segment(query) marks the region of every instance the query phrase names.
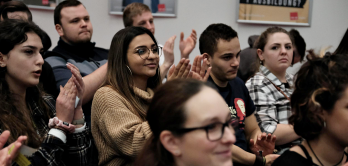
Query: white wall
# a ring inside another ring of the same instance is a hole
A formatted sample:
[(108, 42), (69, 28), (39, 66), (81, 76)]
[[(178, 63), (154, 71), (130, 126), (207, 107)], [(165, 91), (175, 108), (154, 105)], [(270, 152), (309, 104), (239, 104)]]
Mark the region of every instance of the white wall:
[[(177, 35), (175, 46), (175, 63), (179, 61), (180, 54), (178, 46), (180, 32), (184, 32), (186, 37), (190, 34), (191, 29), (195, 29), (199, 36), (206, 27), (212, 23), (224, 23), (230, 26), (238, 32), (242, 49), (248, 46), (247, 40), (250, 35), (259, 34), (266, 29), (269, 25), (249, 24), (240, 24), (236, 22), (237, 6), (236, 0), (178, 0), (177, 18), (155, 18), (156, 29), (155, 36), (159, 43), (164, 44), (167, 39), (173, 35)], [(292, 28), (296, 28), (304, 38), (307, 44), (307, 48), (313, 48), (318, 49), (323, 46), (333, 46), (332, 51), (337, 47), (348, 26), (347, 15), (348, 17), (348, 0), (315, 0), (313, 6), (312, 25), (309, 27), (300, 27), (288, 26), (284, 28), (288, 30)], [(94, 30), (92, 41), (96, 42), (98, 47), (109, 48), (113, 35), (119, 30), (123, 28), (122, 16), (108, 15), (108, 0), (80, 0), (86, 7), (90, 15)], [(53, 18), (53, 11), (38, 10), (32, 9), (33, 19), (40, 27), (46, 31), (51, 38), (52, 42), (52, 48), (57, 44), (59, 37), (54, 27)], [(198, 42), (189, 59), (193, 60), (194, 56), (199, 54)]]

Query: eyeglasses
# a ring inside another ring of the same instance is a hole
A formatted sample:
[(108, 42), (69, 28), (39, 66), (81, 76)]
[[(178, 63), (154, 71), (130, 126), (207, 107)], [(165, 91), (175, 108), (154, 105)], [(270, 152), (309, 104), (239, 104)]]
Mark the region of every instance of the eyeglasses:
[(185, 128), (177, 129), (176, 132), (181, 133), (185, 133), (190, 132), (195, 130), (204, 129), (206, 132), (207, 139), (210, 141), (216, 141), (220, 140), (223, 136), (225, 128), (226, 127), (230, 128), (231, 130), (231, 126), (235, 131), (239, 128), (239, 119), (237, 118), (232, 118), (225, 123), (218, 122), (206, 126), (194, 128)]
[(158, 46), (155, 46), (151, 49), (148, 48), (144, 46), (140, 47), (139, 46), (136, 50), (136, 52), (141, 58), (145, 60), (149, 57), (150, 53), (150, 49), (154, 55), (158, 55), (160, 57), (162, 53), (162, 47)]

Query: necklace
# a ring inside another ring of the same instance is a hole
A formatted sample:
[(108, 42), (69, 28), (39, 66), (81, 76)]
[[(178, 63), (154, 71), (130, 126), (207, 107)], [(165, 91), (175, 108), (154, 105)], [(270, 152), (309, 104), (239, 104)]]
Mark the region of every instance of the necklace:
[[(322, 166), (324, 166), (317, 156), (314, 152), (310, 145), (311, 144), (307, 141), (309, 147), (311, 151), (314, 155), (315, 157), (321, 165)], [(333, 166), (338, 166), (342, 161), (344, 157), (344, 153), (340, 161), (336, 164)]]

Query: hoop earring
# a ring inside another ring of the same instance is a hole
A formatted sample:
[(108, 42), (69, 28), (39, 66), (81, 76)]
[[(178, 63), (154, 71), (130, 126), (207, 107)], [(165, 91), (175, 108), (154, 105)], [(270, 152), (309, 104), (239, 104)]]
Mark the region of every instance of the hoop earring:
[(126, 65), (126, 66), (130, 72), (131, 76), (132, 74), (132, 72), (128, 65)]

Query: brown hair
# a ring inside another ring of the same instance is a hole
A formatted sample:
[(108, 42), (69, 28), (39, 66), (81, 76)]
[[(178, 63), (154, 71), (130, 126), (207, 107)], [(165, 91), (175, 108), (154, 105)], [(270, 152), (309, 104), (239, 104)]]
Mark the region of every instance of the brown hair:
[(192, 79), (177, 79), (172, 81), (168, 81), (157, 90), (149, 107), (146, 117), (151, 129), (152, 133), (153, 133), (149, 140), (146, 143), (135, 164), (135, 165), (150, 166), (168, 166), (175, 165), (173, 156), (169, 151), (165, 149), (161, 142), (159, 138), (162, 131), (166, 130), (170, 131), (177, 136), (181, 136), (181, 133), (176, 133), (177, 129), (182, 128), (186, 120), (185, 111), (185, 104), (190, 98), (198, 93), (205, 87), (214, 87), (210, 84), (206, 84), (200, 81)]
[(140, 15), (144, 12), (151, 12), (150, 8), (146, 5), (142, 3), (140, 3), (134, 2), (136, 3), (132, 3), (128, 5), (127, 5), (123, 12), (123, 18), (124, 26), (126, 27), (133, 26), (133, 17)]
[[(125, 98), (129, 100), (129, 101), (137, 112), (133, 112), (141, 119), (145, 120), (145, 114), (146, 110), (142, 106), (142, 101), (135, 94), (133, 88), (134, 84), (132, 74), (127, 67), (128, 63), (127, 57), (127, 53), (129, 45), (134, 38), (140, 35), (144, 34), (148, 34), (152, 39), (157, 46), (157, 43), (153, 35), (150, 31), (145, 28), (141, 27), (128, 27), (117, 32), (114, 36), (112, 40), (108, 57), (108, 62), (106, 80), (102, 86), (106, 86), (110, 85), (113, 89), (121, 94)], [(158, 66), (156, 74), (148, 79), (147, 83), (147, 87), (152, 88), (150, 89), (155, 89), (161, 84), (160, 73), (159, 67)]]
[(296, 134), (308, 140), (311, 140), (319, 136), (324, 126), (324, 120), (322, 116), (323, 111), (331, 112), (335, 105), (336, 101), (340, 99), (344, 91), (348, 85), (348, 56), (339, 54), (335, 55), (326, 54), (322, 59), (312, 53), (307, 56), (308, 61), (302, 66), (297, 75), (295, 83), (295, 89), (291, 97), (291, 101), (292, 115), (289, 119), (289, 123), (293, 125)]
[(61, 14), (61, 10), (66, 7), (74, 7), (78, 6), (82, 4), (80, 1), (76, 0), (68, 0), (64, 1), (58, 4), (59, 5), (55, 8), (54, 13), (54, 22), (55, 26), (57, 24), (61, 25), (61, 18), (62, 18)]
[(24, 12), (26, 13), (28, 17), (28, 21), (32, 21), (32, 14), (29, 9), (23, 2), (19, 1), (9, 1), (5, 3), (0, 7), (0, 13), (3, 18), (4, 19), (8, 19), (8, 13), (10, 12), (14, 12), (19, 11)]
[[(8, 84), (5, 79), (6, 72), (6, 67), (0, 67), (0, 124), (1, 130), (9, 130), (11, 133), (10, 137), (8, 140), (9, 143), (15, 142), (20, 135), (24, 135), (28, 136), (26, 144), (31, 147), (38, 148), (41, 144), (45, 134), (40, 132), (41, 136), (38, 135), (36, 130), (41, 130), (39, 129), (35, 129), (34, 126), (35, 121), (32, 117), (31, 111), (33, 111), (29, 104), (29, 103), (33, 101), (37, 104), (37, 107), (41, 108), (44, 112), (45, 116), (49, 117), (48, 113), (49, 109), (45, 102), (43, 101), (42, 97), (45, 93), (38, 86), (27, 88), (25, 97), (26, 105), (19, 104), (19, 98), (16, 94), (12, 93), (10, 89)], [(42, 30), (37, 26), (34, 23), (21, 20), (14, 20), (11, 19), (0, 22), (0, 45), (3, 47), (0, 47), (0, 52), (5, 55), (9, 53), (15, 46), (24, 42), (27, 40), (27, 35), (25, 34), (30, 32), (35, 33), (42, 39)]]
[[(280, 27), (274, 26), (275, 27), (270, 27), (265, 30), (259, 37), (255, 42), (254, 47), (254, 48), (259, 49), (263, 51), (268, 41), (269, 34), (270, 35), (271, 35), (275, 33), (284, 33), (288, 35), (292, 43), (294, 43), (293, 40), (293, 39), (288, 32), (284, 29)], [(256, 54), (257, 57), (254, 66), (254, 71), (259, 71), (259, 68), (262, 63), (263, 66), (263, 63), (259, 58), (258, 54)]]

